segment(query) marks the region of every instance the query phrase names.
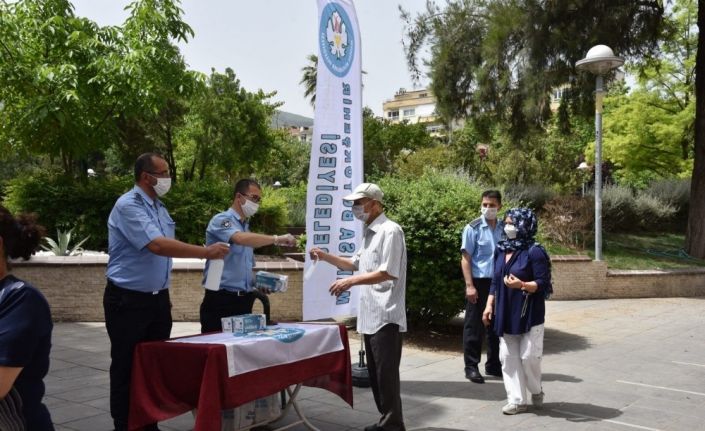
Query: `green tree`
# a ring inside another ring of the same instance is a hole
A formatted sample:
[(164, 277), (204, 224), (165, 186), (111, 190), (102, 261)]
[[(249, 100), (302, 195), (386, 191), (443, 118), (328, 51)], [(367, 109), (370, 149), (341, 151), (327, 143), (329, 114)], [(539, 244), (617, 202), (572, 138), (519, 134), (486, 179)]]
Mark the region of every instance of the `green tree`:
[[(121, 117), (120, 126), (120, 146), (133, 150), (123, 152), (130, 166), (138, 155), (146, 151), (160, 151), (169, 165), (172, 178), (177, 179), (177, 171), (174, 136), (178, 127), (183, 123), (187, 107), (186, 100), (196, 87), (200, 74), (188, 71), (179, 49), (173, 41), (187, 42), (194, 34), (192, 28), (182, 19), (183, 11), (178, 5), (178, 0), (138, 0), (127, 6), (130, 13), (122, 28), (126, 59), (121, 66), (131, 68), (131, 72), (125, 76), (128, 87), (136, 97), (130, 99), (134, 105), (128, 107)], [(135, 130), (140, 134), (135, 139), (129, 134)], [(133, 144), (141, 142), (149, 145), (141, 148)], [(113, 62), (119, 65), (117, 57)]]
[(171, 141), (156, 126), (174, 122), (175, 101), (192, 81), (174, 41), (186, 41), (193, 33), (181, 17), (182, 13), (177, 0), (139, 0), (128, 5), (130, 15), (122, 27), (101, 27), (88, 19), (75, 16), (71, 3), (66, 0), (22, 0), (15, 3), (0, 2), (0, 145), (7, 152), (25, 152), (44, 155), (60, 160), (65, 173), (85, 172), (85, 160), (112, 147), (119, 154), (125, 147), (132, 148), (135, 142), (160, 143), (174, 173)]
[(266, 158), (275, 140), (274, 135), (270, 127), (270, 118), (279, 104), (268, 102), (275, 93), (265, 93), (261, 90), (252, 93), (241, 87), (240, 83), (232, 69), (226, 67), (225, 74), (213, 71), (194, 98), (191, 105), (191, 111), (184, 126), (184, 132), (180, 133), (180, 139), (187, 147), (192, 148), (193, 155), (186, 173), (186, 178), (194, 178), (197, 170), (199, 179), (204, 179), (213, 166), (230, 178), (252, 175), (255, 171), (257, 161)]
[[(625, 90), (611, 89), (610, 96), (605, 101), (604, 130), (604, 157), (615, 165), (615, 178), (632, 185), (643, 187), (655, 179), (680, 177), (685, 178), (690, 177), (692, 167), (695, 108), (694, 88), (697, 35), (694, 25), (697, 10), (695, 0), (678, 0), (665, 18), (665, 34), (659, 42), (659, 55), (652, 57), (645, 57), (629, 68), (638, 73), (637, 89), (629, 94)], [(594, 145), (586, 150), (588, 157), (592, 157)]]
[(705, 0), (699, 0), (697, 23), (699, 31), (697, 46), (698, 53), (696, 58), (695, 71), (695, 90), (696, 98), (695, 121), (695, 137), (694, 160), (687, 231), (686, 232), (686, 249), (688, 253), (701, 259), (705, 259), (705, 53), (705, 31)]
[(307, 58), (308, 64), (301, 69), (302, 73), (302, 77), (299, 83), (304, 86), (304, 96), (309, 99), (312, 106), (315, 106), (317, 78), (317, 71), (318, 57), (314, 54), (310, 54)]
[(550, 92), (558, 86), (569, 84), (574, 88), (570, 96), (583, 101), (584, 113), (590, 113), (592, 83), (590, 78), (580, 75), (575, 79), (574, 65), (594, 44), (601, 43), (609, 45), (617, 52), (628, 57), (640, 55), (653, 49), (662, 24), (663, 6), (660, 0), (585, 0), (563, 1), (511, 0), (450, 0), (442, 7), (428, 0), (426, 11), (414, 16), (400, 8), (402, 18), (407, 24), (404, 41), (409, 68), (416, 77), (421, 76), (420, 56), (429, 46), (428, 74), (431, 79), (431, 89), (438, 99), (437, 110), (445, 119), (468, 118), (482, 126), (477, 130), (489, 130), (487, 123), (504, 123), (512, 139), (523, 138), (536, 128), (542, 129), (550, 112)]
[(422, 148), (426, 148), (432, 145), (433, 141), (423, 124), (410, 124), (406, 122), (393, 123), (388, 120), (375, 117), (373, 111), (366, 107), (363, 111), (363, 123), (364, 163), (366, 174), (375, 177), (391, 173), (396, 159), (401, 156)]
[(264, 158), (260, 161), (256, 163), (255, 171), (255, 175), (257, 179), (266, 184), (272, 184), (278, 180), (285, 187), (295, 185), (308, 180), (308, 176), (311, 148), (310, 144), (303, 142), (296, 137), (292, 136), (285, 130), (275, 131), (274, 138), (274, 143)]
[(122, 100), (115, 86), (106, 88), (96, 81), (97, 76), (109, 76), (110, 63), (102, 60), (119, 49), (119, 30), (112, 27), (101, 28), (89, 20), (75, 16), (71, 4), (64, 0), (23, 0), (15, 3), (0, 2), (0, 110), (0, 145), (4, 154), (23, 152), (42, 154), (61, 161), (64, 171), (68, 173), (74, 169), (76, 160), (94, 151), (106, 148), (117, 133), (111, 118), (118, 112)]

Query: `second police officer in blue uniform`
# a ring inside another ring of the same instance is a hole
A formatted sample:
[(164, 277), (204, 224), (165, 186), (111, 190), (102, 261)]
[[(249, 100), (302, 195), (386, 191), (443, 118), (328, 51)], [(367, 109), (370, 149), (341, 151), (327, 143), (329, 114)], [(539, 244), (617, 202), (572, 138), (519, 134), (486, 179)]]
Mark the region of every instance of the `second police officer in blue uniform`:
[(501, 207), (501, 193), (496, 190), (488, 190), (482, 193), (481, 216), (472, 221), (465, 227), (462, 236), (461, 257), (461, 267), (465, 283), (466, 305), (464, 323), (463, 338), (465, 373), (466, 378), (475, 383), (484, 383), (484, 379), (478, 368), (481, 358), (483, 339), (487, 334), (487, 355), (485, 367), (486, 374), (501, 377), (502, 373), (499, 357), (499, 340), (490, 327), (486, 328), (482, 321), (482, 315), (487, 301), (493, 273), (493, 258), (496, 245), (502, 238), (503, 232), (503, 222), (497, 220), (497, 214)]
[[(254, 264), (254, 248), (270, 245), (294, 246), (296, 241), (292, 234), (278, 235), (267, 235), (250, 232), (249, 219), (257, 212), (262, 196), (261, 188), (257, 182), (251, 179), (242, 179), (235, 184), (231, 207), (226, 211), (216, 214), (209, 223), (206, 232), (206, 246), (220, 242), (229, 244), (230, 252), (225, 258), (223, 270), (218, 290), (205, 290), (204, 298), (200, 308), (201, 332), (221, 331), (221, 318), (231, 316), (251, 313), (255, 299), (253, 270)], [(208, 271), (211, 261), (207, 261), (204, 275), (204, 286), (207, 280)]]

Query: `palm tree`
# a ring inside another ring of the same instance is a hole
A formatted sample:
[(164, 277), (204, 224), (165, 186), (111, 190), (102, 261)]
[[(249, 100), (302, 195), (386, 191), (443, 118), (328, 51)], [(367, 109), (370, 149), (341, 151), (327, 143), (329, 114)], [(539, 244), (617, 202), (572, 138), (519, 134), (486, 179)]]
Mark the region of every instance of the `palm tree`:
[(303, 84), (305, 88), (304, 96), (310, 98), (311, 105), (315, 107), (317, 72), (318, 57), (314, 54), (310, 54), (306, 57), (309, 63), (304, 67), (300, 70), (303, 72), (302, 79), (300, 80), (300, 84)]

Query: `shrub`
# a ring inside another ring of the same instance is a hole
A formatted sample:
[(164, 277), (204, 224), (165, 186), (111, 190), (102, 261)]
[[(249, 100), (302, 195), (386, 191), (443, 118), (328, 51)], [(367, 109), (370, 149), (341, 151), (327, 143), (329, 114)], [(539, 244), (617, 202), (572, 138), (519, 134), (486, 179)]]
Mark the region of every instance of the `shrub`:
[[(73, 229), (74, 235), (79, 238), (90, 237), (84, 245), (84, 249), (107, 250), (108, 243), (107, 220), (117, 198), (133, 186), (132, 177), (113, 178), (92, 178), (84, 183), (48, 174), (42, 174), (30, 177), (19, 177), (9, 182), (4, 203), (12, 212), (34, 212), (38, 214), (40, 223), (46, 227), (48, 232)], [(205, 230), (210, 219), (216, 214), (229, 208), (232, 202), (232, 185), (222, 181), (205, 180), (175, 183), (169, 193), (162, 198), (176, 224), (176, 238), (192, 244), (203, 244), (205, 240)], [(264, 199), (257, 214), (253, 217), (252, 230), (267, 233), (281, 233), (287, 223), (287, 211), (284, 199), (273, 194), (271, 189), (263, 188)]]
[(509, 185), (505, 188), (505, 199), (517, 202), (522, 206), (527, 207), (537, 211), (542, 209), (546, 203), (553, 199), (554, 193), (548, 188), (542, 185), (538, 184), (527, 185), (523, 184), (515, 184)]
[(545, 204), (542, 218), (539, 223), (540, 236), (545, 239), (565, 246), (585, 248), (585, 244), (593, 234), (594, 230), (594, 205), (592, 200), (573, 196), (560, 196)]
[(12, 212), (33, 212), (38, 214), (40, 223), (46, 227), (48, 232), (72, 230), (78, 238), (90, 237), (83, 246), (87, 249), (107, 250), (107, 219), (116, 199), (131, 187), (131, 179), (127, 177), (113, 179), (99, 178), (91, 178), (84, 182), (80, 182), (61, 176), (56, 176), (46, 173), (41, 173), (34, 175), (17, 177), (8, 183), (4, 203)]
[(288, 213), (288, 219), (286, 223), (287, 226), (304, 227), (306, 226), (306, 210), (307, 188), (306, 183), (300, 183), (294, 186), (281, 188), (274, 191), (274, 194), (280, 196), (284, 199)]
[(662, 227), (672, 220), (676, 212), (676, 208), (672, 205), (661, 201), (655, 197), (644, 193), (638, 193), (635, 198), (634, 203), (635, 211), (638, 216), (640, 227), (646, 231), (655, 231), (657, 232), (665, 230)]
[(629, 187), (616, 185), (608, 185), (603, 188), (602, 195), (602, 220), (603, 230), (607, 232), (623, 232), (632, 231), (638, 228), (639, 224), (639, 218), (637, 215), (634, 196), (633, 192)]
[(464, 308), (464, 284), (460, 267), (460, 243), (463, 227), (479, 215), (480, 197), (483, 190), (479, 185), (469, 183), (467, 178), (449, 174), (427, 173), (417, 178), (408, 180), (399, 178), (385, 177), (379, 183), (385, 194), (384, 200), (387, 213), (391, 219), (400, 224), (405, 233), (408, 263), (407, 270), (407, 314), (410, 324), (420, 324), (445, 323)]
[(232, 185), (224, 181), (218, 180), (203, 180), (199, 181), (178, 181), (167, 194), (161, 198), (176, 224), (176, 238), (181, 241), (193, 244), (204, 244), (206, 227), (211, 218), (216, 214), (229, 208), (232, 202)]
[(651, 183), (643, 193), (652, 196), (667, 205), (675, 207), (675, 213), (671, 219), (667, 224), (666, 229), (680, 232), (684, 232), (687, 221), (689, 209), (690, 189), (690, 180), (684, 179), (666, 179), (664, 180), (657, 180)]
[(281, 195), (276, 193), (271, 187), (265, 186), (262, 190), (262, 201), (256, 215), (252, 217), (251, 229), (252, 231), (270, 234), (279, 234), (283, 232), (288, 222), (288, 212), (286, 199)]

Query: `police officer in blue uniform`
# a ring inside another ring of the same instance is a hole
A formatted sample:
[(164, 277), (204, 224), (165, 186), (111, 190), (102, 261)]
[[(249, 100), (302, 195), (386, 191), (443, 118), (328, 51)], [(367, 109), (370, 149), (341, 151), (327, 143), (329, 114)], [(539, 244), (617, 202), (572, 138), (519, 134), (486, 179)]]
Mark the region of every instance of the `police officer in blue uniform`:
[(502, 373), (499, 357), (499, 340), (491, 328), (486, 328), (482, 321), (482, 315), (487, 301), (493, 273), (493, 260), (496, 244), (502, 239), (503, 231), (503, 222), (497, 220), (497, 213), (501, 208), (501, 193), (496, 190), (488, 190), (482, 193), (481, 216), (465, 226), (462, 236), (461, 257), (461, 266), (466, 288), (466, 304), (463, 335), (465, 374), (466, 378), (475, 383), (484, 383), (484, 378), (477, 367), (480, 362), (483, 340), (487, 334), (487, 355), (485, 369), (486, 374), (501, 377)]
[[(171, 308), (169, 293), (172, 257), (186, 257), (212, 259), (224, 257), (229, 251), (227, 245), (215, 244), (205, 247), (188, 244), (174, 239), (175, 225), (166, 208), (158, 198), (167, 193), (171, 184), (167, 161), (155, 153), (145, 153), (137, 159), (134, 168), (135, 186), (116, 201), (108, 220), (109, 246), (109, 260), (106, 272), (107, 283), (104, 295), (104, 307), (106, 327), (111, 343), (110, 388), (110, 408), (116, 430), (128, 430), (129, 396), (133, 351), (138, 342), (169, 339), (172, 325)], [(147, 430), (159, 429), (153, 423)]]
[[(206, 231), (206, 244), (228, 243), (231, 252), (226, 256), (218, 290), (205, 290), (204, 298), (200, 308), (201, 332), (221, 331), (221, 318), (236, 315), (251, 313), (255, 298), (253, 269), (254, 265), (254, 248), (271, 245), (295, 246), (296, 240), (292, 234), (278, 235), (267, 235), (249, 232), (249, 220), (257, 211), (263, 194), (258, 183), (251, 179), (242, 179), (235, 184), (231, 207), (226, 211), (216, 214), (210, 221)], [(208, 271), (211, 262), (207, 260), (203, 281), (206, 285)]]

